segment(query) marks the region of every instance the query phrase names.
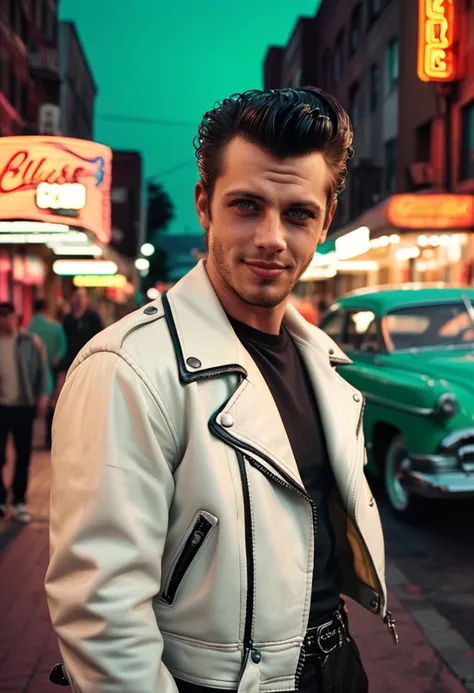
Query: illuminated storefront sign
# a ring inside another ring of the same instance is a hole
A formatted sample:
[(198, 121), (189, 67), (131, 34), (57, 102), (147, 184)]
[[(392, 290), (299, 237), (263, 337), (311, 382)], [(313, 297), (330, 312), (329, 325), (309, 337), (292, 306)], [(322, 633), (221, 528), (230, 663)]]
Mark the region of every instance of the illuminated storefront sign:
[(337, 258), (340, 260), (346, 260), (364, 254), (369, 250), (370, 234), (370, 230), (367, 226), (363, 226), (336, 239), (335, 244)]
[(118, 272), (118, 267), (114, 262), (105, 260), (58, 260), (53, 263), (53, 269), (54, 273), (60, 276), (91, 275), (114, 275)]
[(419, 4), (418, 70), (418, 77), (425, 82), (448, 82), (457, 79), (457, 64), (455, 27), (455, 0), (418, 0)]
[(103, 243), (109, 242), (111, 235), (111, 207), (110, 196), (112, 152), (109, 147), (89, 141), (68, 138), (44, 136), (0, 137), (0, 220), (19, 220), (69, 224), (91, 232)]
[(52, 184), (45, 182), (39, 184), (36, 190), (36, 204), (40, 209), (67, 210), (82, 210), (86, 205), (86, 186), (80, 183)]
[(118, 275), (108, 276), (80, 275), (75, 276), (73, 280), (73, 284), (78, 287), (95, 288), (119, 288), (124, 289), (128, 284), (127, 278), (123, 275), (117, 274)]
[(392, 196), (389, 201), (387, 209), (387, 216), (389, 221), (394, 227), (412, 229), (457, 229), (474, 227), (474, 196), (458, 194), (428, 194), (424, 195), (402, 194)]

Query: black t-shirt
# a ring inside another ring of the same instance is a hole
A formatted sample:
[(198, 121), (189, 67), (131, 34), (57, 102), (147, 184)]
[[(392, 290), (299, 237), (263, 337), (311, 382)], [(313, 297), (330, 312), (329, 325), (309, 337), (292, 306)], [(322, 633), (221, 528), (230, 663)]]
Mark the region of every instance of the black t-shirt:
[(66, 315), (63, 321), (63, 327), (65, 331), (67, 339), (67, 353), (62, 366), (66, 371), (70, 366), (81, 349), (98, 333), (103, 329), (103, 324), (98, 314), (94, 310), (88, 309), (84, 313), (81, 318), (75, 318), (72, 314)]
[(315, 540), (312, 598), (309, 623), (314, 623), (338, 608), (342, 584), (341, 577), (335, 556), (335, 537), (329, 514), (329, 497), (334, 481), (328, 455), (324, 432), (319, 411), (306, 368), (296, 347), (287, 329), (283, 326), (279, 335), (264, 333), (229, 317), (231, 323), (239, 339), (257, 364), (274, 398), (289, 439), (305, 489), (315, 505), (318, 519)]

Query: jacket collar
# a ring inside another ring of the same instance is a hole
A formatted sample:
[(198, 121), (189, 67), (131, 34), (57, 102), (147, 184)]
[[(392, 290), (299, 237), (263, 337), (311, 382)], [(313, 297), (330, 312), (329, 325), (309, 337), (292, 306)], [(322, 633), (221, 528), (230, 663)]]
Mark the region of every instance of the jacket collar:
[[(177, 356), (180, 380), (185, 384), (198, 380), (230, 373), (237, 373), (246, 378), (245, 351), (236, 337), (232, 327), (207, 275), (203, 260), (163, 296), (163, 308)], [(328, 362), (336, 364), (351, 363), (342, 351), (329, 337), (306, 321), (293, 306), (288, 305), (284, 319), (284, 323), (292, 335), (316, 351)]]

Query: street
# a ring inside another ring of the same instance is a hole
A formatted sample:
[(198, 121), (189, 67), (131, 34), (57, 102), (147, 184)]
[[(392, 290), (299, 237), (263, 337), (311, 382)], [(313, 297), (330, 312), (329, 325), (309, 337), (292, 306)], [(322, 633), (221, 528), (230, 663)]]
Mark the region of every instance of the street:
[[(392, 517), (382, 500), (380, 506), (386, 535), (390, 607), (397, 622), (401, 642), (396, 648), (384, 625), (376, 618), (368, 615), (356, 604), (349, 602), (348, 607), (352, 631), (359, 644), (371, 685), (371, 691), (387, 693), (460, 693), (474, 690), (474, 558), (471, 529), (467, 522), (468, 507), (462, 506), (436, 508), (419, 527), (403, 525)], [(51, 693), (55, 689), (48, 681), (48, 671), (60, 660), (55, 637), (50, 626), (43, 586), (43, 580), (48, 558), (47, 537), (49, 478), (49, 456), (44, 453), (36, 453), (33, 462), (30, 495), (33, 522), (25, 527), (5, 522), (0, 525), (0, 617), (2, 624), (0, 635), (0, 693)]]

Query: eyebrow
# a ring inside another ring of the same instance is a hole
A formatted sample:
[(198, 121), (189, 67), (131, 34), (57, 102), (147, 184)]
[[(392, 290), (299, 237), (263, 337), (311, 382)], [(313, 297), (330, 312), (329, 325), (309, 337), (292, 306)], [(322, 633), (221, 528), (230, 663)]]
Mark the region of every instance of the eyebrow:
[[(256, 193), (243, 189), (238, 189), (227, 192), (225, 195), (226, 198), (235, 197), (241, 197), (249, 199), (256, 200), (263, 202), (266, 201), (265, 197)], [(315, 202), (308, 200), (300, 200), (288, 204), (289, 208), (300, 208), (309, 207), (313, 209), (317, 213), (321, 213), (321, 207)]]

